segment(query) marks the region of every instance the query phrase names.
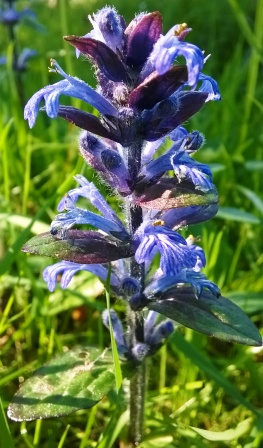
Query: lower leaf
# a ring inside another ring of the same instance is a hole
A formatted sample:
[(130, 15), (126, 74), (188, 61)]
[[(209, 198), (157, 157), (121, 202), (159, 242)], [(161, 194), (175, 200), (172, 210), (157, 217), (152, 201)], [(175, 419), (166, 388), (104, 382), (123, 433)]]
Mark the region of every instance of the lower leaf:
[(87, 409), (92, 407), (100, 401), (110, 391), (115, 388), (115, 378), (113, 361), (111, 352), (107, 349), (102, 352), (98, 349), (93, 347), (84, 348), (78, 347), (61, 354), (44, 365), (34, 372), (33, 376), (26, 380), (15, 395), (8, 409), (8, 417), (13, 420), (18, 421), (42, 419), (67, 415), (80, 409)]

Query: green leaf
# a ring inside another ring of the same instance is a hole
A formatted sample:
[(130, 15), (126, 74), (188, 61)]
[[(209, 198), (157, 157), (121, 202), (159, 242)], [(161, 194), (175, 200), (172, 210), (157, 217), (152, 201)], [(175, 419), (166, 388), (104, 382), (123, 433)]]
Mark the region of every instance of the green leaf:
[(143, 441), (139, 446), (139, 448), (157, 448), (155, 447), (162, 448), (171, 448), (175, 446), (173, 443), (174, 438), (173, 437), (172, 435), (165, 435), (161, 436), (157, 436)]
[(228, 294), (231, 301), (241, 308), (242, 308), (245, 313), (251, 315), (255, 315), (258, 313), (262, 314), (262, 293), (260, 292), (258, 293), (250, 291), (236, 291), (234, 292), (229, 292)]
[(0, 396), (0, 429), (1, 427), (0, 436), (0, 447), (9, 448), (14, 448), (14, 445), (8, 424), (6, 418), (4, 409), (1, 398)]
[(92, 347), (85, 348), (79, 347), (59, 355), (34, 372), (33, 376), (24, 382), (14, 397), (8, 409), (8, 417), (17, 421), (27, 421), (67, 415), (79, 409), (87, 409), (92, 407), (100, 401), (110, 391), (115, 388), (115, 381), (114, 368), (111, 352), (107, 349), (102, 352), (99, 349)]
[(259, 160), (247, 160), (249, 161), (245, 161), (244, 165), (247, 170), (252, 171), (258, 171), (262, 172), (263, 168), (263, 161)]
[(218, 212), (216, 216), (217, 218), (221, 218), (227, 220), (242, 222), (250, 224), (260, 224), (261, 222), (260, 218), (259, 218), (252, 214), (232, 207), (219, 207), (219, 208)]
[(115, 242), (108, 237), (107, 238), (98, 232), (92, 231), (68, 230), (63, 237), (60, 235), (53, 235), (50, 233), (44, 233), (34, 237), (25, 244), (22, 249), (25, 252), (41, 255), (72, 262), (90, 264), (104, 263), (122, 258), (130, 257), (133, 253), (128, 245)]
[(121, 370), (119, 357), (118, 353), (117, 346), (114, 336), (111, 318), (110, 299), (110, 287), (111, 269), (111, 265), (109, 262), (108, 273), (107, 278), (105, 284), (105, 291), (107, 307), (109, 318), (109, 326), (111, 341), (111, 346), (113, 357), (115, 372), (116, 387), (117, 391), (119, 391), (121, 387), (122, 383), (122, 374)]
[(240, 185), (236, 185), (236, 188), (246, 196), (254, 205), (263, 216), (263, 200), (253, 191), (245, 187)]
[(200, 298), (196, 298), (192, 287), (180, 287), (173, 288), (162, 295), (160, 300), (153, 299), (147, 303), (147, 307), (162, 314), (171, 319), (172, 319), (185, 326), (207, 335), (230, 342), (235, 342), (247, 345), (258, 346), (262, 346), (262, 339), (256, 327), (239, 307), (229, 300), (221, 296), (219, 297), (214, 296), (210, 291), (204, 290)]
[(236, 428), (223, 431), (215, 432), (197, 428), (191, 426), (190, 428), (200, 435), (204, 438), (211, 441), (232, 441), (237, 439), (241, 437), (250, 432), (253, 426), (254, 422), (253, 418), (248, 418), (237, 425)]

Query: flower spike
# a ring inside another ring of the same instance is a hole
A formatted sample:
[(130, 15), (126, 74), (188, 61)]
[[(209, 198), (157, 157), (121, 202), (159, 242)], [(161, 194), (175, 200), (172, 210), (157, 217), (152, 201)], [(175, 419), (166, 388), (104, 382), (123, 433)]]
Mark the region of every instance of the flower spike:
[[(108, 277), (108, 263), (111, 263), (110, 290), (124, 301), (127, 309), (127, 332), (114, 310), (103, 312), (102, 319), (107, 328), (111, 317), (113, 332), (120, 355), (136, 365), (155, 352), (173, 331), (174, 326), (170, 319), (201, 332), (231, 341), (259, 345), (260, 335), (236, 306), (221, 296), (219, 288), (201, 272), (207, 262), (203, 249), (197, 244), (198, 238), (181, 235), (182, 226), (188, 233), (188, 226), (210, 219), (216, 214), (218, 207), (218, 196), (210, 168), (194, 159), (195, 152), (203, 146), (204, 138), (200, 132), (185, 129), (183, 124), (210, 102), (222, 99), (216, 81), (201, 71), (208, 58), (199, 47), (184, 40), (191, 30), (185, 23), (173, 26), (165, 35), (162, 29), (162, 18), (160, 12), (140, 13), (128, 25), (114, 7), (106, 7), (89, 17), (92, 28), (85, 36), (67, 36), (65, 40), (94, 64), (98, 84), (95, 90), (79, 78), (68, 75), (53, 58), (50, 71), (60, 75), (62, 80), (43, 88), (32, 96), (25, 108), (25, 117), (31, 127), (35, 124), (41, 101), (45, 102), (44, 112), (51, 118), (61, 117), (82, 130), (79, 140), (80, 153), (90, 168), (88, 175), (97, 175), (106, 192), (103, 196), (94, 184), (81, 175), (74, 176), (78, 185), (67, 193), (58, 204), (59, 213), (52, 222), (50, 232), (32, 238), (22, 249), (26, 252), (53, 257), (61, 261), (45, 269), (44, 278), (50, 290), (54, 291), (58, 278), (62, 288), (66, 288), (74, 275), (81, 270), (91, 272), (105, 282)], [(97, 115), (59, 103), (63, 95), (79, 99), (98, 110)], [(176, 61), (178, 57), (184, 61), (179, 65)]]

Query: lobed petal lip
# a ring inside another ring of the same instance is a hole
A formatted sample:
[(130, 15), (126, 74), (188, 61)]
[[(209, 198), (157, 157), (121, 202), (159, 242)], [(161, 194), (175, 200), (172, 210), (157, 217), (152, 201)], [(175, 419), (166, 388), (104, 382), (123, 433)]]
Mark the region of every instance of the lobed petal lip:
[(38, 113), (40, 101), (45, 99), (46, 105), (46, 113), (51, 118), (57, 118), (59, 111), (59, 98), (61, 94), (81, 99), (96, 108), (101, 114), (116, 116), (118, 112), (114, 106), (111, 103), (83, 81), (77, 78), (72, 77), (66, 74), (60, 67), (55, 60), (51, 60), (52, 65), (55, 67), (54, 71), (62, 75), (65, 79), (52, 85), (49, 85), (40, 90), (33, 95), (25, 106), (24, 114), (24, 118), (28, 119), (30, 128), (34, 126)]
[[(47, 267), (43, 272), (43, 279), (47, 284), (50, 291), (52, 292), (55, 290), (56, 284), (58, 281), (58, 276), (61, 275), (60, 285), (62, 289), (66, 289), (70, 282), (73, 276), (79, 271), (84, 270), (90, 272), (99, 277), (102, 281), (106, 280), (108, 272), (107, 268), (99, 264), (81, 264), (73, 262), (65, 261), (61, 261)], [(111, 285), (117, 287), (119, 286), (119, 280), (112, 272), (110, 281)]]
[(157, 41), (148, 59), (141, 72), (140, 77), (141, 80), (146, 78), (152, 71), (157, 70), (160, 75), (163, 74), (170, 69), (176, 57), (181, 55), (185, 58), (188, 71), (188, 85), (193, 88), (196, 86), (199, 78), (199, 74), (203, 67), (204, 63), (204, 57), (202, 51), (195, 45), (182, 41), (178, 32), (178, 25), (174, 25), (165, 35), (161, 35)]
[(199, 77), (199, 81), (203, 82), (201, 86), (198, 90), (199, 92), (203, 91), (208, 93), (208, 97), (207, 97), (206, 101), (217, 101), (221, 100), (221, 97), (218, 85), (216, 81), (211, 77), (202, 73), (200, 73)]
[(182, 269), (187, 268), (191, 269), (195, 268), (197, 262), (200, 257), (204, 265), (205, 263), (205, 257), (202, 249), (195, 251), (195, 246), (188, 246), (186, 240), (181, 235), (165, 226), (165, 223), (160, 225), (158, 221), (156, 222), (150, 222), (136, 231), (134, 241), (138, 240), (135, 244), (139, 244), (135, 252), (135, 260), (140, 264), (152, 259), (156, 252), (160, 252), (160, 269), (164, 275), (171, 276), (178, 274)]
[[(188, 85), (194, 88), (197, 83), (200, 71), (202, 70), (204, 62), (204, 57), (202, 51), (196, 46), (192, 44), (181, 41), (175, 36), (171, 37), (166, 41), (164, 39), (161, 45), (156, 58), (156, 67), (157, 71), (161, 74), (168, 70), (175, 58), (180, 55), (184, 56), (186, 60), (186, 64), (188, 69)], [(166, 36), (168, 36), (168, 32)]]
[[(124, 240), (129, 239), (129, 236), (122, 222), (114, 211), (107, 202), (104, 197), (93, 183), (88, 181), (83, 175), (76, 175), (74, 178), (81, 186), (71, 190), (63, 197), (58, 206), (58, 211), (69, 210), (73, 211), (73, 215), (75, 214), (77, 220), (80, 216), (78, 213), (84, 212), (83, 217), (85, 220), (85, 213), (87, 213), (88, 224), (95, 225), (95, 221), (91, 220), (93, 216), (97, 217), (97, 224), (101, 223), (105, 226), (101, 230), (113, 232), (117, 235), (123, 236)], [(80, 209), (75, 210), (75, 204), (80, 197), (86, 198), (96, 209), (100, 211), (103, 217), (100, 216), (86, 210)]]

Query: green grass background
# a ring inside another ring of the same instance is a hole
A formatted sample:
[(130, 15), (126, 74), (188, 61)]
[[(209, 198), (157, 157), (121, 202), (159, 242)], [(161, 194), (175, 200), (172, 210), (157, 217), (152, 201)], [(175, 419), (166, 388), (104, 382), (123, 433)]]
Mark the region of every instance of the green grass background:
[[(73, 48), (63, 41), (62, 36), (72, 34), (83, 35), (91, 29), (86, 17), (105, 4), (101, 1), (68, 0), (30, 1), (17, 0), (17, 8), (31, 7), (36, 13), (41, 29), (21, 23), (17, 29), (17, 46), (34, 48), (39, 53), (30, 62), (27, 71), (18, 76), (12, 70), (13, 43), (9, 41), (6, 28), (1, 25), (0, 52), (8, 56), (7, 65), (0, 68), (0, 280), (0, 446), (4, 448), (45, 447), (53, 448), (116, 447), (124, 448), (125, 431), (128, 421), (127, 414), (116, 407), (113, 399), (105, 399), (90, 411), (80, 411), (65, 418), (19, 424), (5, 419), (6, 409), (20, 383), (55, 353), (79, 343), (104, 346), (109, 344), (109, 336), (102, 327), (99, 313), (107, 306), (100, 282), (86, 273), (77, 275), (65, 292), (58, 288), (50, 294), (42, 278), (42, 271), (52, 260), (20, 253), (21, 246), (33, 235), (48, 230), (60, 197), (74, 186), (73, 175), (80, 173), (97, 182), (94, 172), (84, 164), (78, 153), (77, 142), (79, 130), (60, 119), (52, 120), (41, 112), (32, 131), (23, 119), (23, 104), (35, 91), (58, 80), (58, 76), (48, 72), (49, 58), (55, 58), (67, 72), (94, 85), (94, 75), (90, 64), (82, 58), (76, 60)], [(185, 22), (194, 29), (188, 38), (211, 56), (203, 71), (218, 80), (223, 102), (210, 103), (186, 124), (189, 130), (198, 129), (206, 136), (206, 144), (197, 158), (211, 166), (220, 197), (220, 211), (213, 221), (187, 229), (200, 238), (207, 257), (206, 275), (222, 289), (223, 294), (238, 303), (258, 326), (262, 326), (263, 288), (263, 241), (262, 234), (263, 212), (263, 103), (262, 63), (263, 57), (263, 0), (178, 0), (118, 1), (109, 1), (129, 22), (136, 12), (160, 10), (163, 15), (165, 32), (174, 24)], [(181, 328), (149, 363), (146, 414), (146, 437), (140, 448), (171, 447), (232, 447), (263, 448), (263, 424), (261, 411), (263, 400), (263, 350), (220, 342)], [(116, 309), (123, 312), (122, 304), (117, 302)], [(77, 99), (73, 105), (81, 106)], [(114, 197), (109, 200), (114, 207)]]

